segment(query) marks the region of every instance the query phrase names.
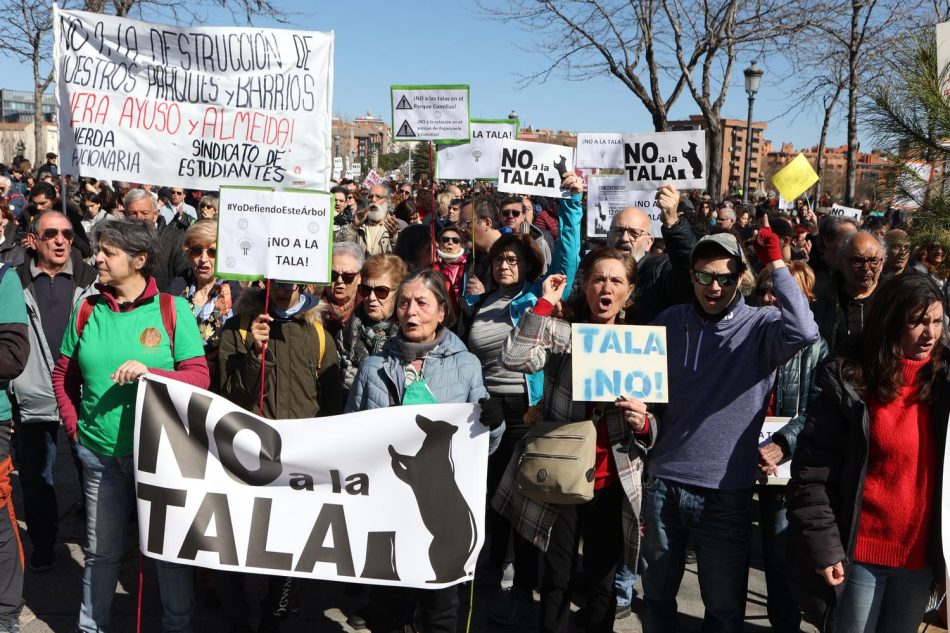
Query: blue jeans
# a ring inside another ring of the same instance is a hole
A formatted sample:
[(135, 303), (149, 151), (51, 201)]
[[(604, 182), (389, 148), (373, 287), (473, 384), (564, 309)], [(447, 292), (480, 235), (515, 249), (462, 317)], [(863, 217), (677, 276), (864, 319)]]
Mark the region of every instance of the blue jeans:
[(644, 480), (643, 514), (646, 525), (646, 533), (641, 554), (645, 568), (641, 575), (647, 611), (644, 620), (644, 633), (674, 633), (678, 630), (676, 598), (684, 572), (686, 540), (691, 533), (694, 537), (700, 590), (705, 608), (705, 615), (702, 629), (704, 633), (739, 632), (743, 629), (752, 533), (752, 489), (729, 491), (703, 488), (678, 483), (645, 475)]
[(837, 605), (835, 633), (871, 633), (878, 631), (885, 633), (909, 633), (918, 631), (930, 593), (933, 571), (928, 565), (920, 570), (911, 570), (860, 563), (853, 563), (847, 567), (845, 584)]
[(788, 522), (786, 514), (785, 486), (764, 486), (758, 486), (761, 536), (767, 591), (767, 611), (772, 630), (776, 633), (796, 633), (800, 632), (801, 610), (792, 596), (786, 555)]
[(617, 569), (614, 581), (614, 592), (618, 608), (625, 608), (631, 605), (633, 596), (635, 592), (634, 586), (638, 578), (637, 574), (633, 573), (625, 564), (619, 563)]
[[(77, 627), (83, 632), (96, 633), (108, 631), (111, 607), (125, 546), (129, 515), (135, 506), (133, 456), (116, 457), (99, 454), (79, 444), (78, 453), (83, 465), (84, 485), (87, 509), (85, 563), (82, 582), (82, 600)], [(188, 566), (160, 561), (156, 561), (159, 588), (163, 610), (162, 629), (165, 633), (188, 633), (192, 630), (190, 621), (193, 604), (193, 570)]]

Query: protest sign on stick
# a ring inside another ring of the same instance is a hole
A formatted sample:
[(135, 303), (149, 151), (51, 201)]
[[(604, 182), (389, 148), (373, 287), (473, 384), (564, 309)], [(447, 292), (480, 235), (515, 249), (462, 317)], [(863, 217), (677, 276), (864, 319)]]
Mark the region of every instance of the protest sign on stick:
[(799, 155), (771, 177), (772, 183), (780, 193), (781, 197), (787, 200), (793, 200), (813, 186), (820, 179), (802, 152)]
[(849, 218), (860, 222), (862, 215), (862, 209), (847, 207), (837, 204), (833, 204), (828, 214), (832, 216)]
[(502, 192), (560, 198), (570, 197), (570, 192), (560, 190), (561, 176), (573, 171), (573, 148), (557, 145), (520, 141), (507, 141), (503, 144), (498, 177), (498, 191)]
[(393, 85), (391, 87), (392, 125), (393, 141), (418, 141), (423, 140), (457, 142), (467, 142), (471, 138), (469, 118), (469, 85)]
[(438, 144), (435, 159), (436, 179), (459, 180), (497, 180), (499, 172), (503, 142), (517, 139), (519, 124), (517, 120), (501, 119), (471, 119), (472, 138), (469, 143), (455, 144)]
[(666, 327), (583, 324), (574, 323), (572, 327), (572, 392), (574, 401), (613, 401), (622, 394), (650, 403), (668, 403)]
[(624, 168), (623, 133), (577, 133), (576, 161), (577, 167), (620, 169)]
[(332, 248), (332, 197), (329, 193), (303, 190), (286, 190), (278, 192), (260, 188), (222, 187), (221, 192), (217, 242), (216, 273), (220, 278), (246, 280), (267, 279), (305, 283), (328, 283)]
[(692, 189), (704, 189), (706, 185), (706, 151), (705, 132), (699, 131), (690, 131), (623, 135), (623, 167), (628, 191), (655, 190), (665, 184), (674, 184), (679, 190)]
[(219, 185), (256, 185), (326, 189), (331, 176), (331, 138), (333, 33), (232, 27), (177, 27), (88, 12), (59, 10), (54, 6), (54, 72), (58, 105), (60, 170), (64, 174), (137, 182), (165, 183), (201, 189), (217, 189)]
[(394, 407), (314, 419), (270, 420), (251, 414), (222, 397), (174, 380), (147, 374), (140, 382), (137, 393), (134, 458), (140, 546), (146, 557), (215, 569), (360, 583), (438, 589), (471, 579), (484, 536), (488, 429), (478, 422), (477, 408), (469, 403)]

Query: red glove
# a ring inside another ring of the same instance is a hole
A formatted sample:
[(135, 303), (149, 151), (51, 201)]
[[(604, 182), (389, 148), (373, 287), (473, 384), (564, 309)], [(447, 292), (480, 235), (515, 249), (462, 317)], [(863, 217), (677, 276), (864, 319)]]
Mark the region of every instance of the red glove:
[(770, 227), (766, 226), (759, 229), (757, 237), (753, 242), (754, 253), (763, 266), (767, 265), (775, 261), (779, 261), (783, 259), (779, 236), (773, 232)]

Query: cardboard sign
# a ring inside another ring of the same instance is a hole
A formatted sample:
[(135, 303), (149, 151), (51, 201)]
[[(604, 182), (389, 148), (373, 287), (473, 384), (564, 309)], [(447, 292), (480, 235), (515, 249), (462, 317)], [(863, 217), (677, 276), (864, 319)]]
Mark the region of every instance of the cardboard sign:
[(576, 161), (577, 167), (594, 168), (604, 168), (619, 169), (624, 167), (623, 133), (577, 133)]
[(54, 5), (54, 68), (58, 104), (60, 173), (136, 182), (149, 182), (211, 190), (223, 185), (327, 189), (331, 174), (333, 33), (233, 27), (182, 27), (156, 24), (96, 13), (58, 10)]
[(573, 148), (557, 145), (519, 141), (507, 141), (503, 144), (498, 177), (498, 191), (502, 192), (560, 198), (570, 197), (570, 192), (560, 190), (561, 174), (573, 172)]
[(138, 385), (134, 448), (137, 511), (142, 553), (152, 558), (214, 569), (358, 583), (436, 589), (471, 580), (484, 537), (488, 429), (478, 422), (477, 408), (469, 403), (390, 407), (337, 416), (308, 419), (268, 420), (250, 413), (222, 397), (173, 380), (147, 374)]
[(836, 204), (833, 204), (829, 211), (829, 215), (839, 217), (846, 217), (854, 220), (860, 222), (862, 218), (862, 210), (857, 208), (851, 208)]
[(638, 207), (651, 217), (651, 234), (655, 237), (662, 237), (661, 228), (660, 210), (656, 202), (656, 191), (627, 191), (625, 187), (625, 178), (621, 176), (607, 176), (599, 175), (590, 177), (588, 186), (587, 237), (607, 238), (613, 217), (626, 207)]
[(692, 131), (623, 135), (624, 172), (628, 190), (634, 191), (645, 190), (655, 190), (664, 184), (673, 184), (681, 191), (687, 189), (706, 189), (706, 151), (705, 132), (700, 131)]
[(799, 155), (774, 175), (771, 180), (781, 196), (787, 200), (793, 200), (813, 186), (820, 179), (802, 152)]
[(330, 267), (333, 233), (332, 197), (329, 193), (299, 190), (285, 190), (278, 193), (268, 189), (223, 187), (221, 191), (217, 242), (216, 275), (226, 279), (251, 280), (266, 279), (307, 283), (328, 283), (330, 279)]
[(370, 170), (370, 171), (366, 178), (365, 178), (362, 186), (365, 188), (370, 188), (375, 185), (382, 181), (382, 177), (374, 170)]
[(459, 142), (466, 142), (470, 140), (469, 113), (469, 85), (392, 85), (391, 90), (393, 141), (416, 141), (425, 140)]
[(572, 327), (572, 392), (574, 401), (614, 401), (619, 395), (625, 395), (650, 403), (668, 403), (666, 328), (653, 326), (628, 326), (585, 324), (574, 323)]
[[(760, 432), (760, 438), (759, 447), (763, 446), (771, 441), (771, 436), (787, 424), (791, 418), (787, 417), (771, 417), (766, 417), (762, 428)], [(768, 477), (767, 485), (784, 485), (788, 483), (791, 477), (790, 469), (791, 465), (791, 456), (787, 456), (785, 460), (780, 463), (776, 474)]]
[(456, 144), (438, 144), (435, 159), (436, 179), (457, 180), (497, 180), (500, 168), (502, 147), (505, 142), (517, 140), (519, 125), (518, 120), (500, 119), (471, 119), (472, 138), (468, 143)]

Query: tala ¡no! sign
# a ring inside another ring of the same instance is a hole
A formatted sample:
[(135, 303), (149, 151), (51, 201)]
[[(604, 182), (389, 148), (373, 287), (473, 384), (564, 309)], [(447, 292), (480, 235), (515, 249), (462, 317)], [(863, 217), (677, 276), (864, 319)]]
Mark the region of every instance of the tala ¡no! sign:
[(623, 148), (624, 160), (623, 167), (628, 190), (654, 190), (665, 184), (673, 184), (679, 189), (704, 189), (706, 176), (706, 148), (704, 131), (691, 131), (624, 135), (624, 144)]
[(628, 396), (648, 403), (667, 403), (668, 399), (666, 328), (653, 326), (626, 326), (587, 324), (572, 324), (572, 388), (574, 401), (612, 401), (621, 396)]

